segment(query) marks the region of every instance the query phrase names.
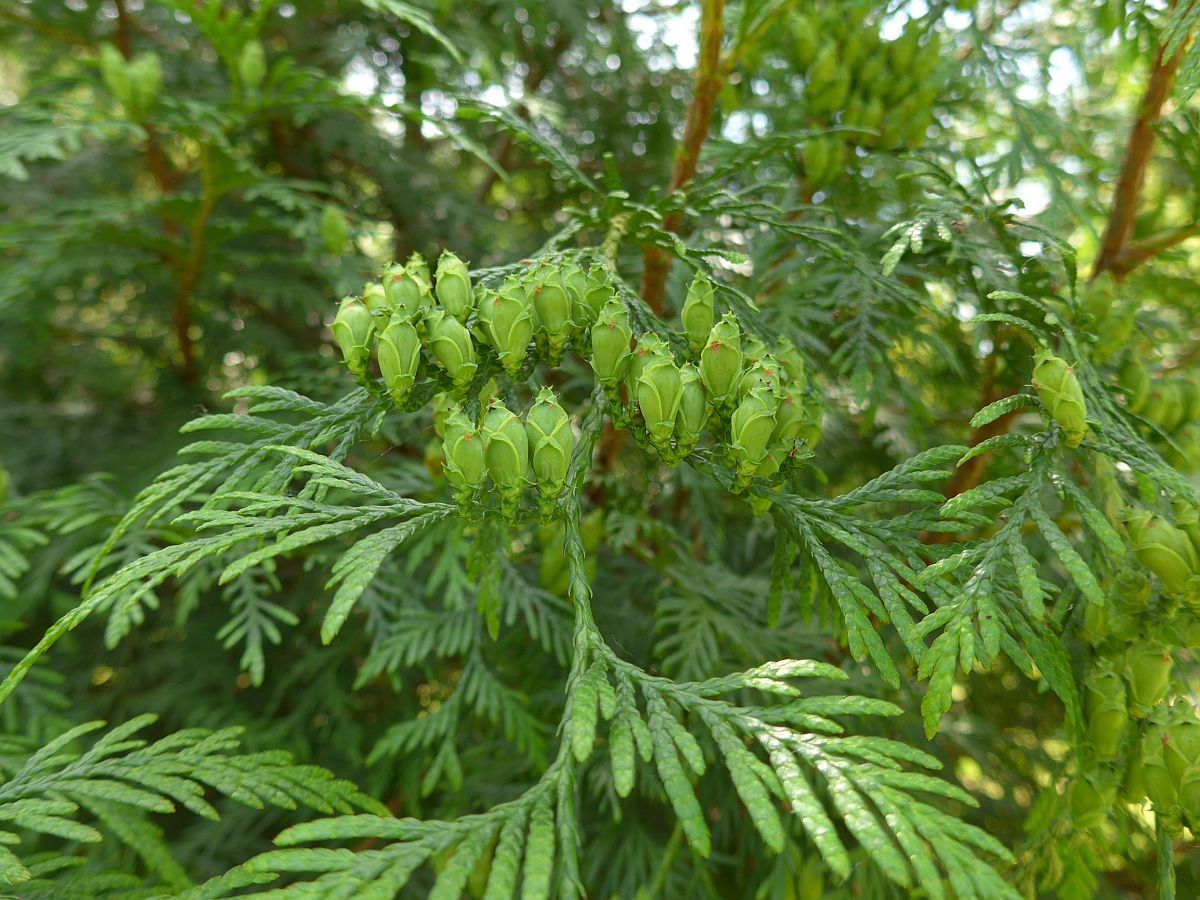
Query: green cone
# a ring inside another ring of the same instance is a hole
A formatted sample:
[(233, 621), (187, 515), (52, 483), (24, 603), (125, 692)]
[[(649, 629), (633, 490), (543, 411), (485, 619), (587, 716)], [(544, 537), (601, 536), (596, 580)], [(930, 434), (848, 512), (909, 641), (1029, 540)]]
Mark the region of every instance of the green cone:
[(483, 437), (463, 411), (456, 407), (447, 415), (444, 426), (443, 451), (445, 462), (443, 471), (455, 491), (455, 497), (461, 506), (466, 506), (483, 487), (487, 477)]
[(532, 281), (527, 289), (536, 315), (536, 333), (544, 337), (548, 348), (548, 354), (551, 364), (555, 364), (561, 357), (572, 331), (572, 301), (558, 268), (544, 263), (534, 271)]
[(1187, 534), (1170, 523), (1163, 517), (1140, 510), (1128, 510), (1122, 517), (1136, 557), (1141, 564), (1158, 576), (1163, 593), (1171, 598), (1186, 599), (1192, 592), (1191, 579), (1200, 569), (1200, 559)]
[(739, 487), (744, 488), (748, 486), (751, 478), (765, 458), (777, 423), (775, 416), (779, 401), (767, 391), (756, 390), (746, 395), (734, 410), (731, 422), (731, 454), (737, 469)]
[(525, 288), (517, 282), (510, 280), (505, 282), (500, 291), (485, 305), (486, 313), (481, 309), (491, 345), (495, 348), (502, 364), (510, 376), (517, 376), (528, 354), (528, 348), (534, 332), (534, 321)]
[(714, 323), (715, 311), (713, 285), (704, 272), (698, 271), (689, 287), (681, 313), (683, 328), (686, 335), (689, 347), (694, 354), (699, 353), (704, 346)]
[(563, 491), (572, 453), (575, 445), (575, 437), (568, 414), (563, 410), (551, 389), (543, 388), (539, 393), (534, 404), (526, 414), (526, 428), (532, 461), (532, 466), (541, 501), (540, 505), (544, 519), (553, 513), (554, 503)]
[(426, 318), (430, 350), (434, 358), (450, 377), (457, 388), (465, 388), (473, 379), (477, 369), (475, 349), (468, 329), (458, 320), (441, 310), (437, 310)]
[(683, 394), (682, 374), (673, 357), (665, 350), (657, 350), (647, 357), (637, 378), (636, 397), (652, 443), (663, 454), (669, 453)]
[(743, 356), (741, 346), (741, 333), (736, 318), (727, 313), (711, 330), (700, 356), (700, 376), (714, 406), (723, 406), (731, 402), (733, 393), (742, 373)]
[(1044, 406), (1062, 430), (1066, 446), (1077, 447), (1087, 434), (1086, 407), (1081, 387), (1073, 370), (1065, 361), (1042, 348), (1035, 356), (1035, 366), (1033, 374), (1033, 385)]
[(613, 390), (627, 374), (632, 356), (630, 345), (632, 334), (625, 305), (614, 296), (605, 306), (591, 330), (592, 365), (597, 377), (606, 389)]
[(529, 457), (528, 437), (523, 423), (498, 399), (493, 401), (483, 419), (482, 426), (487, 470), (501, 497), (503, 512), (507, 518), (514, 518), (519, 504), (521, 495), (528, 483)]
[(403, 404), (415, 382), (421, 359), (421, 341), (414, 325), (400, 313), (395, 313), (377, 339), (377, 356), (381, 373), (388, 392), (397, 407)]
[(400, 269), (390, 273), (385, 279), (388, 306), (394, 311), (411, 318), (417, 315), (423, 303), (423, 296), (428, 292), (428, 282), (423, 281), (420, 277), (406, 269)]
[(368, 308), (356, 298), (346, 298), (341, 303), (331, 328), (333, 336), (340, 348), (347, 366), (352, 373), (361, 378), (366, 376), (370, 353), (369, 343), (374, 327), (373, 318)]
[(415, 250), (410, 256), (405, 266), (406, 270), (427, 287), (432, 284), (432, 279), (429, 267), (423, 256)]
[(1130, 713), (1139, 718), (1162, 701), (1168, 689), (1173, 660), (1170, 650), (1164, 643), (1148, 639), (1144, 639), (1130, 645), (1126, 652), (1126, 673), (1133, 705)]
[(472, 310), (474, 298), (467, 266), (454, 254), (449, 251), (444, 251), (438, 262), (436, 277), (436, 296), (441, 307), (451, 316), (459, 322), (464, 322)]
[(617, 300), (616, 292), (607, 271), (603, 266), (593, 265), (588, 272), (583, 298), (583, 314), (579, 322), (595, 323), (610, 301)]
[(691, 364), (685, 364), (680, 368), (682, 384), (682, 394), (675, 423), (676, 456), (681, 459), (690, 454), (698, 444), (707, 418), (707, 396), (700, 378), (699, 370)]
[(1121, 677), (1113, 666), (1102, 666), (1092, 671), (1084, 683), (1088, 714), (1088, 730), (1089, 738), (1098, 759), (1106, 760), (1116, 758), (1129, 723), (1126, 701), (1125, 685)]

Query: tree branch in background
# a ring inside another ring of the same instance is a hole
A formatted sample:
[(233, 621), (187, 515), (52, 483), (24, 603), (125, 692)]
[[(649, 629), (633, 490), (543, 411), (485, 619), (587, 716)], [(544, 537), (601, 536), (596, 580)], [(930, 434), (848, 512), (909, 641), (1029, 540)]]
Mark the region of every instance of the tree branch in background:
[[(1131, 128), (1100, 252), (1092, 273), (1093, 279), (1106, 271), (1120, 279), (1138, 265), (1191, 237), (1200, 234), (1200, 223), (1166, 232), (1132, 245), (1129, 241), (1156, 135), (1154, 129), (1173, 86), (1176, 71), (1186, 49), (1186, 44), (1169, 59), (1165, 59), (1165, 46), (1157, 49), (1146, 90), (1138, 107), (1138, 114)], [(948, 499), (976, 487), (983, 479), (990, 454), (982, 454), (973, 458), (954, 472), (943, 489)], [(1016, 417), (1016, 413), (1005, 415), (973, 431), (966, 442), (972, 447), (992, 437), (1007, 433)], [(981, 407), (999, 398), (993, 381), (994, 359), (989, 356), (985, 363)], [(946, 543), (950, 535), (926, 532), (921, 536), (924, 543)]]
[[(677, 149), (668, 190), (673, 193), (686, 185), (694, 176), (702, 145), (707, 135), (718, 95), (726, 77), (726, 70), (721, 62), (720, 53), (724, 30), (724, 0), (704, 0), (700, 25), (699, 56), (691, 103), (688, 110), (684, 134)], [(666, 278), (673, 262), (670, 254), (658, 247), (649, 246), (644, 249), (644, 264), (641, 294), (657, 315), (663, 313)], [(667, 231), (678, 233), (684, 224), (684, 214), (677, 212), (667, 217), (663, 225)]]
[(1136, 217), (1146, 172), (1156, 138), (1154, 127), (1161, 115), (1163, 105), (1171, 92), (1176, 71), (1185, 51), (1182, 47), (1168, 59), (1164, 58), (1166, 47), (1160, 46), (1156, 53), (1148, 84), (1127, 142), (1125, 155), (1115, 188), (1113, 201), (1101, 247), (1093, 272), (1092, 277), (1108, 272), (1118, 278), (1123, 277), (1136, 263), (1123, 262)]

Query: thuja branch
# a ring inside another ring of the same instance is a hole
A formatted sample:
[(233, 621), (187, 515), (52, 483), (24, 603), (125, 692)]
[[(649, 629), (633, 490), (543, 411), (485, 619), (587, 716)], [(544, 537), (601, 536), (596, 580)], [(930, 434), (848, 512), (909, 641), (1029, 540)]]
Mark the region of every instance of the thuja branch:
[[(684, 133), (676, 152), (669, 188), (670, 193), (681, 189), (694, 177), (701, 148), (708, 132), (718, 95), (725, 79), (720, 52), (724, 31), (724, 0), (704, 0), (700, 27), (699, 56), (691, 103), (688, 110)], [(672, 262), (670, 254), (658, 247), (647, 246), (644, 251), (644, 266), (641, 293), (648, 305), (659, 315), (663, 312), (665, 286)], [(664, 229), (678, 234), (684, 223), (683, 212), (676, 212), (665, 218)]]
[(1094, 268), (1093, 278), (1107, 271), (1119, 279), (1148, 256), (1133, 261), (1126, 254), (1136, 217), (1147, 168), (1156, 138), (1155, 125), (1161, 116), (1162, 108), (1171, 91), (1177, 69), (1186, 50), (1182, 47), (1167, 59), (1164, 46), (1160, 46), (1156, 53), (1146, 90), (1139, 105), (1138, 114), (1131, 128), (1122, 165), (1115, 188), (1113, 201), (1099, 255)]

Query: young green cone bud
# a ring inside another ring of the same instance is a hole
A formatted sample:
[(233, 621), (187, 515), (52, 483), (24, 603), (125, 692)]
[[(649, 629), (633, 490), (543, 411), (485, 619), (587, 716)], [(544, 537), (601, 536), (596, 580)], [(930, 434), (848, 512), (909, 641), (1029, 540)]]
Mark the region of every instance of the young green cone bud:
[(534, 321), (524, 287), (517, 282), (506, 282), (498, 294), (489, 300), (484, 318), (490, 342), (495, 349), (505, 370), (514, 377), (518, 374), (528, 354), (528, 347), (534, 332)]
[(373, 315), (385, 316), (388, 311), (388, 304), (384, 287), (378, 283), (372, 283), (363, 287), (362, 302)]
[(1200, 510), (1189, 502), (1180, 498), (1172, 499), (1172, 510), (1176, 525), (1187, 535), (1198, 556), (1200, 556)]
[(616, 387), (628, 372), (631, 360), (630, 346), (632, 334), (625, 305), (614, 296), (604, 307), (591, 330), (592, 365), (596, 375), (604, 387), (610, 391)]
[(775, 416), (779, 401), (767, 391), (753, 391), (745, 396), (734, 410), (731, 422), (731, 441), (730, 450), (738, 473), (737, 484), (743, 489), (749, 485), (751, 477), (765, 458), (777, 423)]
[(373, 318), (367, 307), (356, 298), (346, 298), (341, 303), (331, 328), (334, 339), (338, 344), (348, 368), (352, 373), (361, 378), (366, 375), (370, 352), (369, 343), (373, 329)]
[(470, 384), (477, 369), (475, 350), (469, 331), (460, 321), (441, 310), (437, 310), (426, 318), (429, 340), (429, 348), (436, 361), (450, 376), (455, 386), (461, 389)]
[(1126, 512), (1123, 518), (1135, 555), (1141, 564), (1158, 576), (1164, 595), (1180, 599), (1187, 597), (1193, 591), (1189, 581), (1200, 569), (1200, 563), (1196, 551), (1187, 535), (1162, 517), (1140, 510), (1131, 510)]
[(528, 437), (524, 424), (497, 399), (493, 401), (483, 419), (482, 426), (487, 470), (498, 490), (502, 501), (502, 509), (507, 519), (515, 517), (521, 495), (528, 483), (529, 459)]
[(419, 252), (415, 251), (410, 256), (405, 267), (408, 272), (417, 278), (423, 284), (427, 287), (432, 284), (431, 273), (429, 267), (424, 258)]
[(775, 359), (768, 354), (756, 361), (748, 368), (744, 372), (736, 387), (736, 394), (739, 399), (754, 391), (765, 391), (780, 397), (780, 376), (781, 368)]
[(676, 455), (682, 459), (691, 453), (698, 444), (707, 418), (707, 396), (700, 378), (699, 370), (691, 364), (686, 364), (681, 367), (682, 393), (675, 424)]
[(1144, 732), (1141, 745), (1140, 780), (1160, 822), (1172, 833), (1178, 833), (1180, 826), (1180, 815), (1178, 791), (1179, 781), (1168, 768), (1164, 756), (1164, 750), (1169, 740), (1166, 725), (1156, 722)]
[(790, 339), (783, 337), (777, 341), (774, 356), (782, 365), (789, 379), (794, 387), (802, 391), (807, 385), (807, 377), (806, 368), (803, 358)]
[(545, 336), (548, 347), (549, 360), (553, 365), (560, 358), (572, 332), (572, 301), (558, 269), (545, 263), (535, 270), (529, 292), (536, 315), (537, 332)]
[(243, 47), (238, 60), (238, 74), (243, 88), (253, 91), (261, 84), (265, 77), (267, 68), (264, 50), (262, 45), (257, 39), (250, 39)]
[(402, 405), (415, 382), (421, 359), (421, 341), (414, 325), (400, 313), (393, 315), (378, 337), (376, 350), (380, 370), (389, 395), (397, 406)]
[(1033, 374), (1033, 385), (1044, 406), (1062, 430), (1066, 446), (1078, 447), (1087, 433), (1086, 407), (1081, 387), (1071, 367), (1062, 359), (1041, 348), (1035, 356), (1035, 366)]
[(562, 268), (560, 274), (560, 280), (568, 295), (571, 305), (572, 330), (581, 329), (592, 322), (594, 317), (589, 315), (584, 304), (584, 299), (588, 284), (588, 277), (581, 268), (573, 262), (568, 262)]
[(436, 295), (439, 303), (448, 314), (460, 322), (464, 321), (472, 310), (474, 297), (467, 267), (458, 257), (449, 251), (444, 251), (439, 260), (436, 276)]
[(1088, 712), (1088, 734), (1097, 758), (1104, 760), (1112, 759), (1117, 755), (1129, 723), (1127, 710), (1125, 685), (1119, 674), (1111, 667), (1093, 669), (1085, 682), (1085, 689)]
[(444, 472), (455, 491), (455, 499), (464, 507), (483, 487), (487, 477), (483, 436), (460, 408), (454, 408), (447, 417), (444, 426), (443, 452), (445, 461)]
[(771, 438), (772, 447), (788, 448), (800, 435), (806, 422), (806, 413), (803, 388), (790, 383), (784, 390), (776, 414), (776, 427)]
[(543, 388), (539, 393), (534, 404), (526, 414), (526, 429), (531, 453), (532, 465), (540, 496), (540, 505), (543, 518), (548, 518), (553, 514), (555, 502), (562, 492), (575, 443), (575, 438), (568, 414), (561, 408), (552, 389)]
[(323, 208), (320, 220), (320, 233), (325, 250), (330, 254), (338, 256), (342, 255), (348, 250), (350, 239), (350, 228), (348, 220), (340, 208), (332, 204), (326, 204)]
[(682, 323), (689, 347), (694, 354), (699, 353), (706, 343), (709, 334), (713, 327), (715, 314), (713, 285), (704, 272), (698, 271), (690, 286), (681, 313)]
[(652, 443), (663, 454), (669, 453), (683, 394), (682, 374), (673, 357), (665, 349), (652, 354), (641, 368), (637, 381), (636, 397)]
[(591, 323), (596, 321), (609, 302), (617, 299), (615, 290), (606, 270), (602, 266), (593, 265), (588, 273), (583, 298), (584, 315), (582, 320)]
[(1137, 718), (1143, 717), (1149, 709), (1160, 703), (1167, 693), (1173, 660), (1170, 650), (1166, 645), (1156, 641), (1144, 639), (1128, 646), (1126, 653), (1126, 670), (1133, 706), (1130, 712)]
[(412, 319), (417, 315), (422, 305), (423, 296), (428, 290), (428, 284), (407, 269), (401, 269), (385, 276), (385, 285), (388, 306), (394, 311)]
[(734, 389), (741, 377), (743, 358), (741, 347), (741, 333), (735, 317), (728, 313), (712, 328), (700, 356), (700, 376), (714, 406), (727, 405), (731, 400)]

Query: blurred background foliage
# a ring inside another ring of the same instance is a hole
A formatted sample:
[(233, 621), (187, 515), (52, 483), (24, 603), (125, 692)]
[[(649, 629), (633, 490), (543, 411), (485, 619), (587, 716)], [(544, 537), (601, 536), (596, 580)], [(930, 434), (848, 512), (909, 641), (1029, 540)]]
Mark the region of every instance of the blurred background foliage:
[[(277, 383), (331, 401), (348, 387), (326, 329), (339, 296), (356, 291), (386, 263), (450, 246), (476, 269), (522, 258), (564, 227), (588, 193), (545, 158), (559, 151), (598, 184), (615, 173), (633, 201), (662, 206), (691, 100), (699, 14), (695, 4), (654, 0), (194, 2), (187, 0), (15, 0), (0, 8), (0, 446), (12, 513), (0, 525), (6, 659), (14, 661), (78, 595), (91, 559), (141, 487), (174, 463), (182, 424), (202, 411), (238, 411), (222, 394), (238, 386)], [(1072, 273), (1105, 269), (1123, 280), (1105, 316), (1113, 385), (1147, 376), (1150, 393), (1190, 393), (1198, 338), (1200, 123), (1193, 66), (1169, 84), (1121, 256), (1105, 257), (1131, 127), (1172, 37), (1168, 2), (1034, 0), (750, 1), (729, 4), (723, 83), (690, 201), (707, 215), (688, 241), (739, 247), (727, 274), (812, 364), (825, 401), (824, 437), (809, 488), (841, 493), (933, 444), (966, 442), (976, 409), (1027, 384), (1029, 347), (1006, 333), (965, 324), (995, 289), (1068, 292)], [(476, 693), (476, 705), (448, 702), (475, 653), (466, 546), (446, 529), (391, 561), (362, 604), (369, 625), (320, 650), (314, 609), (323, 608), (325, 548), (219, 586), (210, 566), (75, 631), (1, 712), (5, 729), (40, 741), (76, 721), (159, 712), (162, 727), (248, 725), (251, 747), (283, 747), (330, 768), (405, 814), (454, 815), (494, 801), (543, 765), (559, 698), (566, 630), (552, 535), (532, 540), (509, 575), (551, 625), (522, 648), (521, 678)], [(836, 638), (818, 621), (762, 627), (761, 531), (724, 522), (714, 490), (679, 474), (691, 503), (678, 534), (660, 520), (678, 517), (631, 457), (609, 472), (606, 560), (597, 577), (631, 600), (597, 616), (631, 658), (682, 678), (783, 656), (840, 659)], [(1061, 706), (1013, 668), (1000, 664), (956, 687), (948, 726), (930, 746), (984, 802), (973, 817), (1010, 847), (1020, 847), (1033, 797), (1062, 771)], [(712, 884), (681, 860), (658, 866), (671, 829), (648, 817), (593, 824), (595, 896), (626, 896), (656, 877), (665, 897), (722, 892), (750, 867), (763, 897), (783, 897), (805, 860), (723, 860), (728, 881)], [(267, 842), (285, 818), (233, 808), (221, 825), (170, 821), (172, 846), (196, 878), (224, 870)], [(353, 460), (386, 484), (429, 491), (422, 450), (397, 434), (359, 447)], [(1123, 835), (1108, 882), (1081, 888), (1138, 896), (1152, 880), (1152, 852), (1143, 834)], [(105, 572), (179, 537), (179, 526), (158, 522), (127, 531), (106, 559)], [(451, 709), (457, 748), (388, 731), (397, 721)], [(1186, 469), (1196, 465), (1200, 441), (1184, 415), (1149, 434)], [(686, 565), (692, 526), (726, 551), (710, 568)], [(920, 743), (919, 690), (905, 686), (897, 696), (915, 715), (894, 722), (896, 736)], [(676, 265), (666, 285), (666, 308), (677, 305), (688, 273)], [(461, 773), (431, 792), (421, 782), (448, 767)], [(440, 605), (461, 594), (468, 617), (447, 618)], [(643, 263), (635, 247), (619, 263), (631, 279)], [(860, 666), (853, 689), (879, 691)], [(1180, 896), (1200, 890), (1185, 867)], [(619, 845), (627, 864), (603, 868)]]

